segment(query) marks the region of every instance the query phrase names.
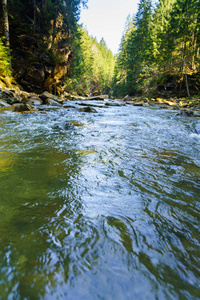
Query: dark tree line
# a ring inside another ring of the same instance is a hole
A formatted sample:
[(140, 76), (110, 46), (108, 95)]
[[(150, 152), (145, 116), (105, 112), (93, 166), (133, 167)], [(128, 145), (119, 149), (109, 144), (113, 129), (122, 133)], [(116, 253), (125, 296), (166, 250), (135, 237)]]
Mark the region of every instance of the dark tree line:
[[(10, 44), (13, 68), (13, 75), (19, 84), (27, 90), (39, 91), (46, 89), (55, 93), (61, 93), (61, 88), (69, 70), (71, 62), (76, 55), (78, 28), (78, 23), (81, 6), (86, 5), (87, 0), (0, 0), (0, 15), (0, 53), (5, 53), (0, 56), (0, 66), (6, 75), (7, 72), (6, 53), (8, 53), (9, 41), (10, 39)], [(5, 18), (5, 11), (6, 9), (9, 22)], [(2, 47), (7, 46), (7, 49)]]

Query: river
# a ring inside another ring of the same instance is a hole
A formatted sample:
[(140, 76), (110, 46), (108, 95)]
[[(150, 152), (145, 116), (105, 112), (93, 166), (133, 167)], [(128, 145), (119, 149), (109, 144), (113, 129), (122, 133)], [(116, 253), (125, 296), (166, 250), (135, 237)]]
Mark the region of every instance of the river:
[(200, 299), (200, 135), (195, 132), (195, 128), (200, 125), (200, 119), (177, 116), (176, 111), (130, 106), (120, 107), (96, 107), (97, 113), (80, 112), (75, 108), (67, 108), (61, 107), (43, 114), (20, 114), (7, 110), (0, 112), (0, 293), (0, 299), (4, 300), (39, 299), (52, 300), (56, 299), (89, 300), (103, 299), (108, 300)]

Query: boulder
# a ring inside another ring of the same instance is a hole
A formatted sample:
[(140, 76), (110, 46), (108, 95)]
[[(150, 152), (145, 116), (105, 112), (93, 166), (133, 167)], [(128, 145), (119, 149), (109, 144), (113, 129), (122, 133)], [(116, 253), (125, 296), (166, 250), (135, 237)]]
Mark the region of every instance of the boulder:
[(11, 105), (15, 103), (20, 103), (22, 99), (21, 100), (20, 94), (18, 90), (10, 90), (2, 89), (0, 92), (0, 96), (3, 101), (6, 102)]
[(99, 95), (95, 96), (92, 96), (87, 98), (87, 100), (102, 100), (107, 99), (110, 97), (107, 95)]
[(76, 102), (76, 104), (83, 106), (97, 107), (102, 108), (100, 107), (105, 107), (104, 101), (103, 103), (101, 100), (101, 104), (99, 101), (79, 101), (81, 102)]
[(78, 100), (82, 101), (87, 100), (85, 101), (90, 100), (102, 100), (102, 101), (109, 98), (109, 96), (107, 95), (102, 95), (92, 96), (86, 97), (78, 95), (72, 95), (65, 92), (64, 94), (64, 98), (68, 100)]
[(65, 102), (57, 96), (54, 95), (46, 91), (44, 92), (39, 96), (40, 98), (40, 100), (41, 98), (43, 102), (46, 103), (47, 99), (51, 99), (58, 102), (58, 103), (62, 104)]
[(94, 113), (97, 113), (97, 111), (93, 108), (89, 106), (86, 107), (82, 108), (79, 110), (82, 112)]
[(28, 98), (27, 101), (29, 104), (38, 105), (42, 105), (43, 103), (43, 102), (40, 98), (35, 96), (32, 96)]
[(14, 112), (22, 112), (29, 111), (33, 110), (34, 107), (32, 105), (28, 104), (20, 103), (21, 104), (16, 104), (12, 105), (14, 106)]
[(60, 103), (59, 102), (54, 100), (55, 99), (47, 98), (46, 100), (46, 104), (49, 105), (55, 106), (59, 106), (62, 104)]
[(142, 101), (138, 102), (134, 102), (133, 105), (136, 106), (143, 106), (144, 104), (144, 102)]
[(124, 106), (125, 104), (125, 103), (117, 101), (109, 101), (104, 104), (107, 106)]

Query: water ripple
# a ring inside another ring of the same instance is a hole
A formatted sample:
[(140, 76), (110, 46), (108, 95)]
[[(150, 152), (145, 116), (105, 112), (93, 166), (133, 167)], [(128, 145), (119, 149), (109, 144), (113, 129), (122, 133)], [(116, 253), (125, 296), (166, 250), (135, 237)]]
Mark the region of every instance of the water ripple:
[(200, 181), (200, 155), (199, 151), (200, 141), (194, 132), (198, 119), (180, 118), (172, 111), (126, 106), (122, 107), (97, 108), (98, 114), (89, 114), (70, 109), (61, 108), (50, 111), (46, 114), (21, 115), (10, 112), (1, 113), (0, 124), (0, 241), (1, 245), (0, 254), (0, 294), (2, 298), (11, 300), (18, 299), (119, 299), (136, 300), (171, 299), (199, 299), (200, 273), (200, 203), (199, 199)]

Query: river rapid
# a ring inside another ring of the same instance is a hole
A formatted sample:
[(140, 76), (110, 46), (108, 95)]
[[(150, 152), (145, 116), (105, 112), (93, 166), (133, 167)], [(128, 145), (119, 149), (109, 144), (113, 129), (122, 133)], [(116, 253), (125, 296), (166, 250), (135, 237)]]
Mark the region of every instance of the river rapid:
[(0, 296), (1, 300), (39, 299), (52, 300), (56, 299), (89, 300), (103, 299), (108, 300), (200, 299), (200, 136), (195, 129), (200, 127), (200, 119), (180, 116), (174, 111), (126, 105), (122, 107), (96, 107), (97, 113), (82, 112), (75, 108), (67, 108), (61, 107), (43, 114), (19, 114), (8, 110), (0, 111)]

